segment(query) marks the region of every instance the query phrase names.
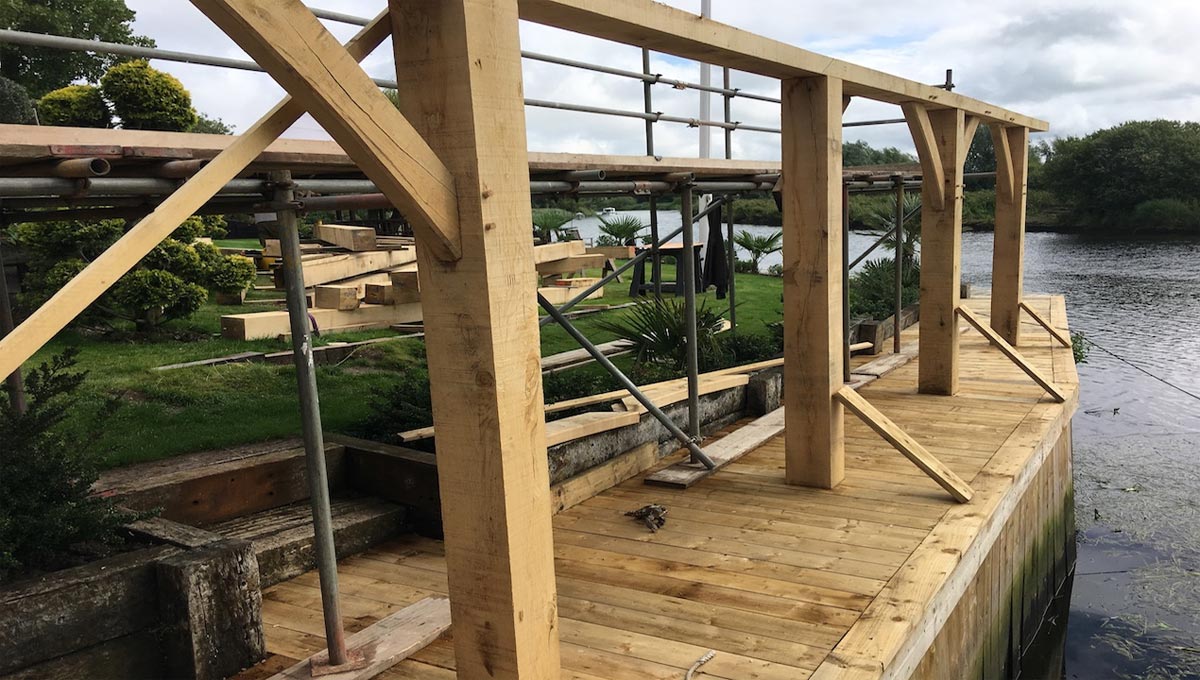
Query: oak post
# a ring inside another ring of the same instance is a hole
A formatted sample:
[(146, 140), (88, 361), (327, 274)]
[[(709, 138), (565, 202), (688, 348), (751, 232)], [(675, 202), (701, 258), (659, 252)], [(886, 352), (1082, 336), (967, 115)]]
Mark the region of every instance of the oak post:
[(1027, 128), (992, 125), (991, 130), (997, 161), (997, 184), (995, 218), (991, 310), (991, 327), (1012, 346), (1020, 345), (1020, 308), (1023, 284), (1023, 262), (1026, 216), (1026, 202), (1029, 132)]
[(833, 397), (843, 385), (842, 252), (842, 117), (843, 105), (842, 80), (833, 77), (821, 76), (786, 80), (782, 84), (782, 171), (785, 358), (786, 479), (787, 483), (833, 489), (844, 477), (843, 405)]
[(918, 390), (926, 394), (954, 395), (958, 388), (958, 347), (959, 341), (957, 309), (960, 301), (963, 162), (962, 147), (970, 142), (965, 136), (965, 117), (962, 109), (925, 110), (921, 104), (905, 105), (904, 110), (915, 140), (923, 171), (922, 196), (922, 243), (920, 285), (920, 306)]
[(463, 258), (454, 262), (442, 261), (418, 241), (419, 272), (433, 404), (445, 545), (458, 678), (557, 679), (560, 662), (533, 249), (530, 228), (531, 209), (516, 0), (390, 0), (401, 111), (448, 167), (455, 180)]

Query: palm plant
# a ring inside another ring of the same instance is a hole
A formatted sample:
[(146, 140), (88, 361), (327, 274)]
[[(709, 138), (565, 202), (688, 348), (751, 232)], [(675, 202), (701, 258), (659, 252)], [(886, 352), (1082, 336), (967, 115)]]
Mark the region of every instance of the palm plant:
[(762, 259), (767, 255), (782, 250), (782, 230), (778, 230), (766, 235), (758, 235), (744, 230), (738, 232), (734, 238), (734, 242), (749, 253), (754, 273), (759, 273)]
[(549, 209), (535, 209), (532, 214), (532, 220), (536, 235), (542, 243), (550, 243), (552, 234), (559, 232), (562, 227), (573, 219), (574, 215), (566, 210), (551, 208)]
[[(920, 238), (920, 209), (921, 202), (919, 194), (906, 192), (903, 207), (906, 218), (904, 222), (903, 247), (903, 262), (906, 267), (911, 267), (916, 260), (916, 251)], [(875, 212), (872, 220), (878, 228), (891, 232), (895, 228), (896, 199), (894, 194), (887, 205), (882, 209)], [(895, 253), (897, 245), (894, 230), (883, 242), (884, 247)]]
[[(626, 314), (616, 319), (602, 320), (598, 323), (600, 327), (631, 343), (638, 362), (662, 365), (674, 370), (683, 370), (686, 362), (686, 328), (685, 303), (682, 298), (648, 298), (640, 301)], [(716, 335), (723, 326), (722, 318), (706, 306), (706, 302), (702, 301), (696, 309), (697, 329), (697, 350), (702, 366), (716, 361), (721, 351)]]
[(599, 228), (602, 234), (597, 241), (598, 245), (607, 246), (620, 246), (635, 245), (638, 234), (646, 228), (639, 218), (631, 215), (626, 215), (611, 219), (600, 218), (601, 224)]

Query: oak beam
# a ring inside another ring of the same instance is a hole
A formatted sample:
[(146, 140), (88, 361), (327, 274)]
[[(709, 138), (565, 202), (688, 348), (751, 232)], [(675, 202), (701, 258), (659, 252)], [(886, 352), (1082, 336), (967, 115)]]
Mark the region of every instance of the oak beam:
[(969, 309), (965, 307), (958, 307), (958, 314), (985, 337), (991, 344), (996, 346), (1004, 355), (1048, 393), (1056, 402), (1061, 403), (1065, 402), (1067, 398), (1066, 393), (1034, 367), (1023, 355), (980, 319)]
[(300, 0), (191, 0), (203, 12), (302, 104), (389, 200), (412, 222), (421, 246), (443, 260), (454, 260), (461, 256), (461, 248), (454, 178), (433, 150), (330, 33)]
[(991, 130), (997, 163), (997, 187), (995, 205), (994, 245), (992, 273), (991, 327), (1012, 346), (1020, 345), (1020, 305), (1023, 294), (1024, 243), (1025, 239), (1029, 132), (1026, 128), (993, 126)]
[(558, 678), (560, 666), (549, 487), (535, 284), (534, 251), (529, 230), (530, 200), (516, 0), (394, 0), (390, 2), (401, 110), (446, 163), (456, 180), (463, 255), (457, 262), (442, 262), (420, 247), (417, 251), (438, 458), (438, 468), (458, 678)]
[(782, 79), (823, 75), (844, 80), (844, 94), (899, 104), (910, 101), (922, 102), (934, 108), (960, 109), (983, 120), (1027, 127), (1037, 131), (1048, 130), (1046, 122), (943, 89), (819, 54), (708, 19), (698, 19), (695, 14), (645, 0), (520, 0), (521, 18), (534, 22), (717, 65)]
[(787, 483), (833, 489), (844, 479), (844, 437), (842, 404), (833, 398), (843, 384), (842, 256), (842, 84), (840, 79), (820, 76), (782, 81), (782, 174), (785, 359), (784, 378), (787, 407), (785, 411), (786, 479)]
[[(236, 177), (304, 114), (304, 107), (290, 97), (286, 97), (238, 137), (213, 136), (228, 144), (206, 165), (67, 283), (28, 318), (0, 341), (0, 375), (10, 375), (97, 299), (227, 183)], [(364, 60), (388, 35), (386, 16), (380, 15), (354, 37), (346, 46), (353, 60)], [(6, 126), (10, 129), (29, 130), (36, 134), (44, 129)], [(99, 134), (113, 134), (112, 130), (95, 130)]]
[(920, 287), (921, 322), (919, 329), (919, 366), (918, 388), (921, 393), (952, 395), (958, 390), (958, 319), (956, 315), (960, 298), (963, 172), (965, 117), (962, 110), (945, 110), (927, 111), (921, 105), (905, 105), (905, 113), (913, 131), (924, 174), (922, 186), (922, 241)]

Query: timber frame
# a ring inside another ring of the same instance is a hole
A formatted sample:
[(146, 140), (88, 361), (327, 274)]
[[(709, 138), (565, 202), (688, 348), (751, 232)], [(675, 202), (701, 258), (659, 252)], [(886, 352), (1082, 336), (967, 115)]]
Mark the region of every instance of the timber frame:
[[(841, 342), (843, 273), (841, 115), (850, 96), (900, 104), (914, 138), (924, 175), (919, 388), (924, 393), (952, 395), (958, 390), (960, 317), (976, 328), (1057, 399), (1064, 397), (1018, 354), (1021, 291), (1028, 134), (1049, 128), (1045, 122), (942, 89), (823, 56), (645, 0), (396, 0), (345, 46), (339, 44), (299, 0), (192, 0), (290, 93), (286, 98), (219, 153), (0, 343), (0, 375), (10, 375), (189, 216), (258, 158), (303, 112), (311, 112), (360, 170), (411, 220), (416, 230), (435, 420), (449, 587), (459, 677), (553, 678), (559, 673), (558, 627), (533, 261), (528, 226), (530, 196), (517, 19), (521, 19), (779, 79), (783, 91), (781, 188), (784, 213), (785, 384), (790, 407), (786, 412), (786, 482), (833, 489), (844, 477), (843, 411), (848, 408), (963, 503), (971, 500), (971, 489), (870, 403), (844, 386)], [(990, 328), (959, 303), (963, 168), (966, 150), (978, 124), (990, 127), (998, 158), (995, 272)], [(389, 35), (393, 38), (401, 105), (394, 108), (357, 64)], [(1063, 335), (1034, 315), (1061, 342)]]

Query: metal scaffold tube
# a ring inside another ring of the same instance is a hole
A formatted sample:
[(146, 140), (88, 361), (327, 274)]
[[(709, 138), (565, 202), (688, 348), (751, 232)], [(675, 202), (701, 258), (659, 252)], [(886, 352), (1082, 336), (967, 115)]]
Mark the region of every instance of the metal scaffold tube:
[(895, 306), (893, 350), (898, 354), (901, 350), (901, 335), (902, 323), (901, 318), (903, 306), (903, 272), (905, 256), (904, 237), (904, 226), (905, 216), (904, 205), (905, 187), (902, 181), (897, 180), (895, 198), (896, 202), (895, 215), (895, 236), (896, 242), (894, 268)]
[(677, 262), (676, 287), (682, 278), (684, 284), (686, 361), (688, 398), (689, 434), (698, 441), (700, 437), (698, 377), (698, 359), (696, 305), (696, 286), (694, 230), (692, 217), (693, 194), (691, 186), (685, 186), (681, 193), (681, 210), (684, 222), (682, 255)]
[[(327, 646), (330, 666), (344, 666), (349, 660), (339, 604), (337, 567), (323, 436), (309, 324), (304, 277), (296, 214), (291, 210), (279, 210), (277, 214), (294, 360), (295, 365), (306, 459), (306, 468), (314, 526), (314, 536)], [(271, 172), (271, 180), (275, 186), (275, 202), (288, 205), (294, 197), (290, 171)]]
[(695, 439), (681, 429), (649, 398), (564, 316), (562, 312), (539, 293), (538, 298), (539, 304), (547, 313), (550, 319), (557, 323), (611, 375), (640, 403), (679, 441), (689, 450), (693, 461), (702, 464), (708, 469), (715, 469), (715, 464), (698, 445)]

